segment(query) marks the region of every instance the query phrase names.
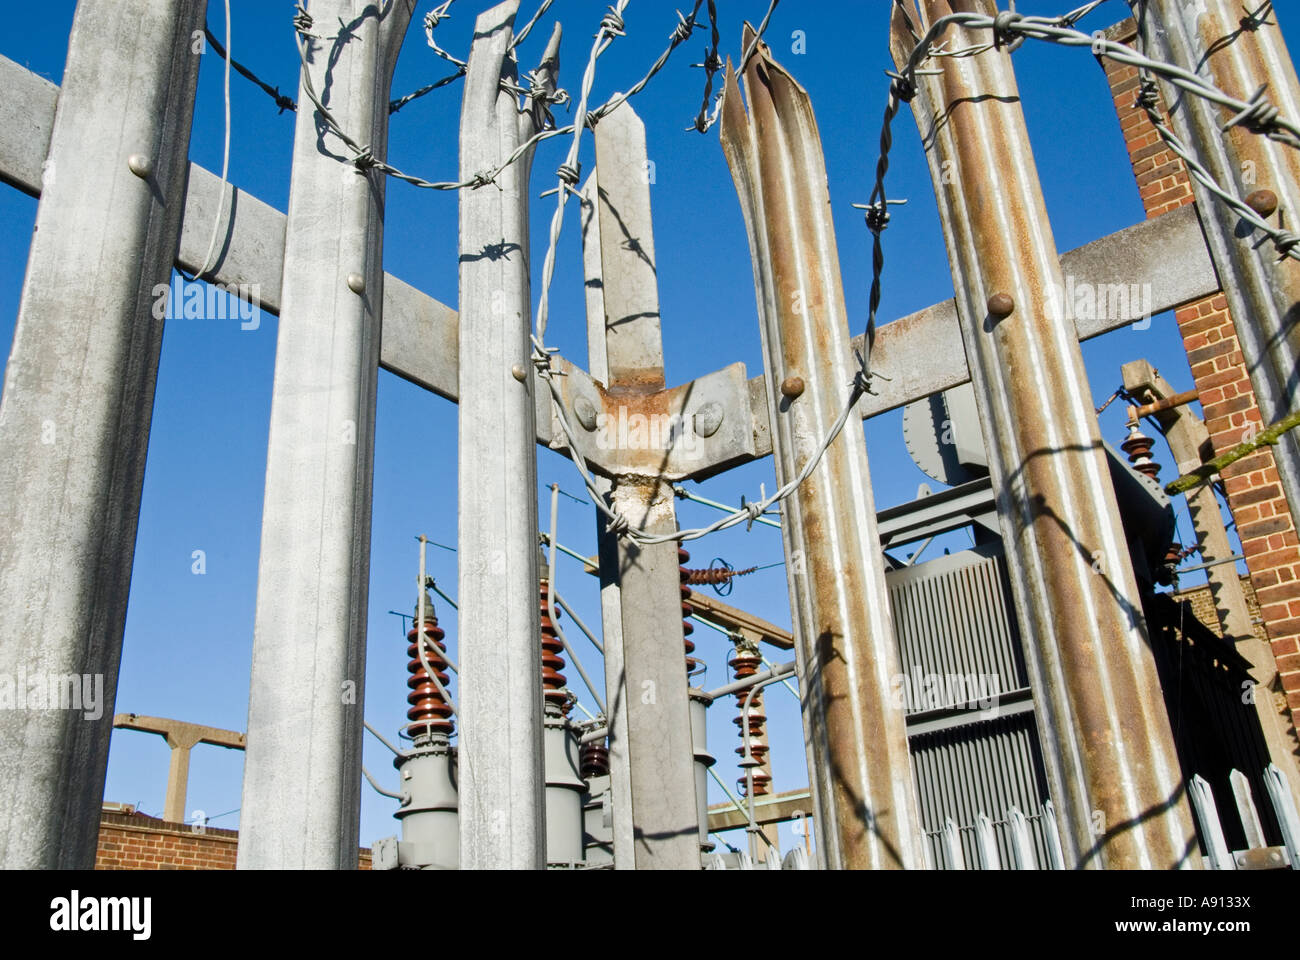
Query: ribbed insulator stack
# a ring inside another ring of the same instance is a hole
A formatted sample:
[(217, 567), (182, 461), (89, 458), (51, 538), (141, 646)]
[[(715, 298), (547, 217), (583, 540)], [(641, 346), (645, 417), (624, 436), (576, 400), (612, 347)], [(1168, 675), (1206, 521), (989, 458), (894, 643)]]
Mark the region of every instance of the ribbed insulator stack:
[[(542, 678), (545, 702), (549, 705), (553, 705), (566, 715), (571, 709), (572, 703), (566, 687), (566, 678), (560, 671), (565, 668), (566, 662), (562, 657), (563, 645), (553, 622), (550, 617), (550, 606), (548, 602), (549, 582), (544, 579), (540, 581), (540, 610), (542, 661)], [(557, 619), (560, 614), (557, 608), (556, 613)]]
[[(753, 761), (752, 776), (755, 797), (766, 796), (769, 792), (771, 778), (764, 768), (769, 747), (765, 738), (765, 726), (766, 718), (763, 708), (763, 692), (760, 688), (753, 696), (748, 714), (749, 754)], [(758, 653), (738, 647), (735, 657), (727, 663), (733, 669), (735, 680), (744, 680), (756, 674), (762, 666), (762, 659)], [(735, 751), (743, 759), (745, 755), (745, 721), (744, 706), (752, 688), (747, 688), (734, 693), (741, 713), (733, 720), (740, 729), (741, 744)], [(738, 783), (743, 796), (747, 788), (747, 777), (740, 777)]]
[(583, 744), (580, 749), (580, 771), (583, 778), (588, 779), (608, 775), (610, 771), (608, 746), (604, 740), (597, 740)]
[(1160, 465), (1152, 460), (1150, 456), (1154, 445), (1154, 439), (1142, 433), (1137, 423), (1131, 423), (1129, 427), (1129, 435), (1121, 445), (1134, 469), (1156, 479), (1161, 469)]
[(678, 550), (679, 562), (679, 572), (684, 649), (688, 680), (705, 672), (705, 666), (701, 660), (693, 656), (695, 645), (690, 636), (694, 631), (694, 627), (690, 620), (693, 610), (690, 601), (693, 592), (687, 584), (692, 572), (684, 565), (690, 560), (690, 554), (679, 546)]
[[(414, 621), (408, 633), (408, 687), (411, 691), (407, 698), (410, 707), (407, 714), (409, 722), (404, 732), (412, 738), (430, 733), (439, 733), (449, 737), (453, 731), (452, 709), (425, 670), (419, 655), (417, 627)], [(438, 680), (445, 689), (451, 681), (445, 667), (445, 662), (432, 648), (445, 652), (445, 632), (439, 627), (432, 603), (426, 600), (424, 618), (424, 632), (426, 640), (426, 657)]]

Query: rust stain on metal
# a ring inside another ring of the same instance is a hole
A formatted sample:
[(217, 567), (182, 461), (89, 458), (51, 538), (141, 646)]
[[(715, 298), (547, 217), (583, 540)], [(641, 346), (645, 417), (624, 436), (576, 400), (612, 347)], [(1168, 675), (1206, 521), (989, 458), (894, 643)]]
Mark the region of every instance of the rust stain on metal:
[[(1062, 288), (1061, 270), (1034, 164), (1008, 53), (991, 51), (968, 59), (942, 61), (942, 76), (918, 76), (919, 95), (913, 103), (920, 129), (934, 133), (927, 146), (954, 278), (961, 329), (988, 443), (1017, 611), (1029, 656), (1053, 796), (1063, 817), (1062, 836), (1067, 859), (1078, 866), (1167, 867), (1180, 862), (1192, 831), (1181, 793), (1176, 756), (1137, 601), (1137, 592), (1110, 485), (1077, 340), (1065, 320), (1054, 320), (1048, 291)], [(990, 0), (922, 0), (924, 27), (957, 10), (997, 13)], [(910, 55), (913, 42), (895, 7), (890, 46), (899, 65)], [(984, 35), (953, 28), (945, 37), (957, 48), (986, 39)], [(1094, 810), (1101, 812), (1108, 830), (1099, 839), (1092, 832)]]
[[(846, 429), (827, 450), (818, 467), (787, 504), (786, 547), (802, 684), (808, 691), (804, 717), (823, 852), (832, 868), (920, 867), (922, 842), (903, 718), (889, 698), (888, 681), (898, 670), (871, 498), (865, 447), (857, 429)], [(853, 367), (820, 138), (807, 94), (760, 43), (744, 75), (750, 110), (746, 113), (734, 70), (727, 64), (720, 138), (742, 202), (759, 289), (767, 383), (791, 388), (798, 372), (817, 371), (804, 385), (799, 404), (781, 403), (774, 389), (768, 399), (778, 480), (785, 483), (814, 455), (844, 403)], [(748, 47), (755, 35), (747, 25), (742, 43)]]

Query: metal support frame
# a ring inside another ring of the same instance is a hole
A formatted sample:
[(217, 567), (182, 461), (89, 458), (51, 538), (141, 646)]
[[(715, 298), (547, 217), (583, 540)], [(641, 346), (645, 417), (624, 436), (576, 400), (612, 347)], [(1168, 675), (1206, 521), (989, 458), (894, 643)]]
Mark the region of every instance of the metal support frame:
[[(1027, 654), (1051, 792), (1061, 811), (1064, 858), (1071, 867), (1166, 868), (1195, 861), (1195, 840), (1168, 718), (1163, 702), (1075, 331), (1062, 319), (1051, 320), (1050, 291), (1063, 289), (1063, 278), (1034, 163), (1009, 52), (1000, 47), (970, 58), (944, 60), (941, 74), (919, 76), (913, 110), (927, 153), (956, 290), (959, 320), (989, 457), (1015, 603)], [(890, 47), (900, 68), (914, 47), (900, 7), (894, 7)], [(922, 0), (925, 27), (953, 10), (949, 0)], [(993, 0), (974, 0), (961, 8), (991, 15), (997, 12)], [(981, 39), (959, 28), (947, 34), (957, 47)], [(1104, 830), (1094, 834), (1095, 811), (1103, 818)]]
[[(7, 607), (0, 621), (0, 669), (25, 676), (95, 678), (102, 684), (102, 714), (92, 721), (81, 711), (57, 708), (0, 710), (0, 806), (6, 813), (0, 836), (0, 867), (86, 869), (93, 866), (163, 325), (153, 288), (168, 281), (180, 234), (191, 123), (199, 64), (189, 38), (204, 25), (205, 0), (81, 0), (72, 25), (63, 84), (41, 169), (42, 190), (0, 406), (0, 593)], [(31, 127), (15, 125), (22, 137)]]
[[(1300, 306), (1300, 262), (1283, 256), (1193, 176), (1191, 183), (1211, 253), (1229, 308), (1263, 422), (1271, 425), (1300, 407), (1300, 331), (1294, 318)], [(1140, 31), (1146, 38), (1149, 55), (1207, 77), (1228, 94), (1247, 101), (1263, 90), (1284, 117), (1300, 117), (1300, 84), (1272, 8), (1251, 28), (1244, 27), (1240, 0), (1200, 0), (1195, 5), (1176, 0), (1144, 0), (1134, 5)], [(1231, 117), (1222, 108), (1200, 97), (1187, 95), (1161, 80), (1173, 127), (1214, 180), (1242, 198), (1264, 188), (1275, 194), (1280, 222), (1291, 230), (1300, 207), (1300, 151), (1254, 132), (1248, 122), (1222, 129)], [(1282, 487), (1297, 525), (1300, 529), (1300, 434), (1284, 434), (1273, 448)]]
[(297, 116), (267, 461), (238, 868), (357, 868), (375, 401), (384, 279), (382, 257), (384, 176), (340, 164), (341, 142), (322, 129), (305, 89), (309, 79), (340, 123), (382, 158), (386, 151), (390, 80), (416, 0), (358, 8), (352, 0), (311, 0), (308, 10), (321, 29), (339, 33), (324, 39), (294, 38), (307, 46)]
[[(531, 151), (501, 173), (496, 187), (460, 191), (459, 492), (458, 584), (461, 676), (460, 773), (461, 867), (540, 869), (546, 864), (545, 788), (538, 581), (536, 455), (533, 425), (534, 389), (530, 360), (531, 302), (528, 216)], [(545, 104), (537, 100), (524, 114), (509, 87), (518, 81), (511, 45), (518, 0), (507, 0), (478, 16), (466, 77), (460, 131), (462, 180), (498, 166), (540, 127)], [(544, 87), (552, 90), (558, 68), (559, 28), (549, 43), (539, 72)]]
[[(900, 673), (864, 440), (853, 416), (810, 476), (782, 505), (782, 524), (811, 782), (819, 831), (818, 862), (830, 868), (919, 868), (923, 863), (923, 841), (903, 714), (890, 700), (889, 678)], [(757, 45), (746, 75), (747, 113), (733, 69), (727, 68), (720, 137), (739, 195), (749, 237), (762, 334), (768, 408), (778, 484), (790, 482), (816, 453), (847, 400), (854, 373), (823, 155), (808, 96), (746, 27), (743, 46)], [(806, 383), (805, 391), (792, 397), (774, 387), (796, 376)]]

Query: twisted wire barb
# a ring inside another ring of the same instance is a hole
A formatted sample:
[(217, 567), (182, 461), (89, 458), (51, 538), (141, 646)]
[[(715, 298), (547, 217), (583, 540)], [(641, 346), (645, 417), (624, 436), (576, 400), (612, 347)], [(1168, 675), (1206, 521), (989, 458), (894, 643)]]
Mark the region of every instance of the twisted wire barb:
[(390, 101), (388, 110), (390, 115), (397, 112), (410, 102), (464, 77), (466, 72), (466, 68), (462, 68), (430, 84), (424, 86), (401, 97)]
[(514, 38), (511, 43), (510, 49), (513, 50), (525, 41), (528, 35), (540, 20), (547, 13), (554, 0), (543, 0), (537, 11), (524, 27), (516, 33)]
[[(867, 326), (868, 349), (873, 342), (884, 261), (881, 234), (889, 222), (885, 181), (892, 144), (892, 122), (902, 102), (910, 102), (917, 92), (916, 76), (936, 72), (922, 69), (922, 64), (933, 58), (958, 58), (975, 56), (1004, 45), (1014, 50), (1014, 41), (1030, 38), (1067, 46), (1087, 46), (1096, 55), (1137, 67), (1142, 80), (1137, 105), (1144, 107), (1160, 138), (1186, 165), (1189, 172), (1213, 194), (1273, 242), (1281, 258), (1300, 259), (1300, 236), (1269, 223), (1243, 200), (1217, 182), (1166, 123), (1160, 111), (1154, 75), (1161, 76), (1180, 90), (1208, 100), (1233, 113), (1220, 127), (1224, 130), (1237, 125), (1292, 147), (1300, 148), (1300, 127), (1266, 100), (1263, 86), (1246, 101), (1232, 96), (1202, 77), (1174, 64), (1155, 60), (1100, 33), (1086, 34), (1073, 26), (1105, 0), (1093, 0), (1057, 17), (1034, 17), (1007, 10), (996, 14), (956, 13), (938, 19), (920, 36), (903, 0), (893, 0), (916, 44), (905, 65), (897, 72), (888, 72), (891, 82), (882, 129), (875, 184), (866, 211), (867, 226), (873, 235), (873, 270)], [(945, 50), (937, 41), (952, 26), (993, 32), (992, 41), (953, 50)], [(1272, 5), (1266, 0), (1255, 12), (1246, 11), (1242, 29), (1257, 29)], [(1145, 0), (1139, 0), (1139, 42), (1145, 47)]]
[[(280, 91), (278, 86), (274, 87), (260, 79), (253, 71), (239, 61), (229, 57), (230, 64), (234, 70), (261, 89), (272, 98), (282, 114), (285, 110), (296, 111), (297, 105), (293, 99)], [(212, 47), (215, 53), (223, 59), (227, 58), (227, 51), (205, 23), (205, 36), (207, 44)]]
[[(574, 135), (582, 127), (592, 127), (624, 102), (642, 91), (665, 65), (673, 52), (695, 29), (698, 12), (704, 0), (696, 0), (692, 14), (687, 18), (678, 13), (678, 24), (673, 33), (669, 46), (652, 65), (645, 76), (626, 92), (617, 95), (593, 110), (586, 111), (586, 96), (577, 114), (582, 121), (562, 127), (544, 128), (522, 143), (496, 169), (480, 171), (463, 181), (431, 181), (409, 174), (375, 157), (368, 146), (362, 146), (346, 134), (316, 94), (309, 77), (304, 80), (304, 89), (327, 127), (340, 138), (353, 154), (352, 161), (360, 172), (374, 171), (423, 189), (444, 190), (476, 189), (496, 182), (502, 173), (540, 143), (553, 137)], [(313, 21), (300, 4), (293, 23), (300, 40), (297, 44), (305, 75), (307, 65), (305, 40), (345, 39), (339, 37), (327, 38), (311, 33)], [(615, 36), (623, 35), (622, 11), (630, 0), (621, 0), (603, 17), (598, 37), (604, 37), (602, 51)], [(436, 83), (390, 103), (390, 113), (395, 112), (411, 100), (463, 76), (467, 64), (447, 54), (445, 58), (459, 67), (458, 72)], [(547, 105), (569, 103), (569, 94), (560, 89), (548, 95), (534, 87), (528, 90), (507, 85), (508, 89), (534, 100), (544, 98)], [(432, 41), (432, 30), (439, 21), (450, 16), (447, 11), (454, 0), (448, 0), (426, 16), (426, 32), (435, 51), (445, 55)], [(528, 31), (549, 5), (544, 3), (543, 7), (524, 29)], [(560, 167), (579, 172), (575, 158)]]

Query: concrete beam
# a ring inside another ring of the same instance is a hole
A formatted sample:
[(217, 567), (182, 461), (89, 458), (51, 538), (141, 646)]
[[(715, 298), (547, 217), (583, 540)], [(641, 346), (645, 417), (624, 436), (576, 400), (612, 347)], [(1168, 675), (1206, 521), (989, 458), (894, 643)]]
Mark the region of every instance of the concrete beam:
[(790, 632), (747, 612), (726, 604), (701, 590), (693, 590), (690, 603), (693, 609), (712, 622), (740, 634), (753, 644), (764, 643), (782, 650), (793, 650), (794, 638)]
[(910, 869), (923, 865), (923, 838), (902, 711), (893, 706), (889, 681), (899, 670), (864, 440), (850, 410), (849, 422), (822, 454), (822, 442), (843, 410), (854, 371), (823, 153), (809, 97), (746, 26), (743, 47), (757, 46), (745, 76), (749, 110), (742, 101), (735, 73), (728, 64), (721, 122), (721, 143), (739, 195), (753, 261), (768, 387), (798, 377), (804, 389), (792, 397), (769, 388), (767, 402), (778, 484), (790, 483), (821, 453), (817, 468), (782, 505), (782, 527), (812, 788), (819, 827), (818, 861), (830, 868)]
[[(532, 365), (528, 213), (532, 151), (502, 173), (495, 188), (459, 191), (460, 304), (458, 541), (460, 688), (460, 866), (465, 869), (543, 869), (546, 863), (543, 743), (542, 669), (538, 602), (537, 486)], [(541, 126), (539, 109), (521, 114), (511, 87), (519, 81), (510, 43), (519, 0), (506, 0), (478, 16), (466, 75), (460, 125), (460, 168), (462, 180), (500, 165)], [(558, 71), (558, 24), (536, 76), (551, 90)]]
[[(812, 820), (811, 793), (806, 789), (790, 791), (757, 798), (755, 802), (755, 822), (760, 825), (771, 825), (798, 819)], [(737, 809), (733, 803), (727, 802), (710, 805), (708, 816), (710, 833), (746, 828), (748, 824), (747, 814)]]
[(375, 402), (384, 278), (382, 260), (384, 177), (372, 171), (363, 176), (340, 159), (349, 150), (334, 134), (323, 133), (305, 88), (308, 81), (327, 98), (330, 111), (350, 136), (385, 156), (391, 76), (414, 6), (414, 0), (357, 9), (353, 0), (311, 0), (308, 10), (327, 39), (310, 39), (300, 87), (296, 128), (267, 463), (238, 868), (355, 869), (358, 832)]
[[(180, 233), (186, 166), (198, 66), (189, 37), (204, 26), (204, 0), (81, 0), (74, 17), (58, 110), (47, 128), (35, 110), (14, 118), (16, 99), (8, 97), (0, 162), (19, 168), (7, 181), (43, 186), (0, 404), (0, 669), (10, 677), (76, 678), (78, 687), (98, 691), (100, 713), (44, 706), (0, 711), (0, 865), (6, 868), (88, 869), (93, 865), (163, 324), (151, 291), (168, 280)], [(49, 144), (43, 170), (15, 158), (14, 137), (28, 137), (34, 151)], [(50, 84), (31, 82), (37, 105), (49, 106)]]
[(163, 820), (174, 823), (184, 823), (189, 767), (190, 750), (200, 742), (240, 750), (245, 748), (245, 735), (237, 732), (165, 718), (128, 714), (117, 714), (113, 719), (113, 727), (157, 734), (164, 737), (170, 749), (169, 771), (164, 805)]
[[(1053, 292), (1065, 286), (1034, 162), (1008, 50), (1001, 49), (945, 63), (941, 75), (919, 75), (912, 111), (923, 134), (958, 299), (958, 324), (971, 372), (995, 492), (1018, 621), (1026, 649), (1051, 796), (1062, 816), (1062, 845), (1067, 868), (1169, 868), (1196, 862), (1196, 843), (1176, 755), (1075, 330), (1053, 305)], [(900, 70), (914, 49), (902, 4), (892, 12), (891, 51)], [(921, 0), (924, 29), (951, 11), (949, 0)], [(988, 39), (985, 35), (951, 27), (945, 39), (958, 47)], [(964, 8), (992, 16), (994, 0), (970, 0)]]

